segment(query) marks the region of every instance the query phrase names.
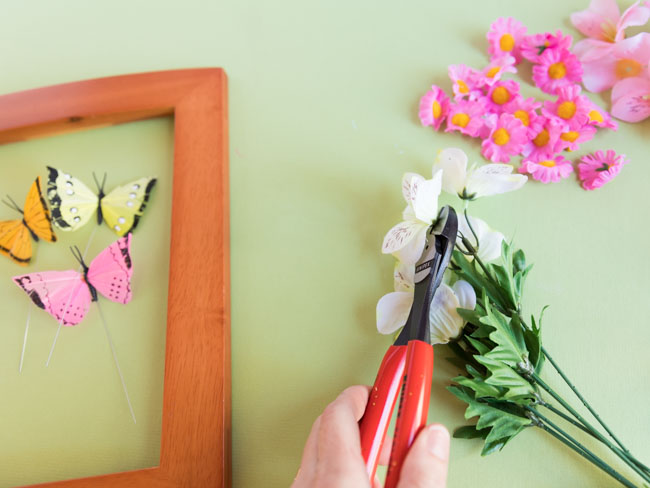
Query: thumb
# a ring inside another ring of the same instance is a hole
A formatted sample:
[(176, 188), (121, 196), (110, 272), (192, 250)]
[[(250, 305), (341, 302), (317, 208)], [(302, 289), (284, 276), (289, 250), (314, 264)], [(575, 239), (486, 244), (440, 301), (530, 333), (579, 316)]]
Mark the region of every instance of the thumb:
[(398, 488), (446, 488), (446, 483), (449, 456), (450, 434), (442, 424), (434, 424), (422, 430), (411, 447), (406, 457), (400, 473)]

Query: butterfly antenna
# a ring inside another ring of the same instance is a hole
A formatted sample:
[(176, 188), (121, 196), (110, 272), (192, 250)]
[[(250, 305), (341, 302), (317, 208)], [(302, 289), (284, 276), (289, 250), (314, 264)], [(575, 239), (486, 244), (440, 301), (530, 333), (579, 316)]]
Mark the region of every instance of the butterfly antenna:
[(95, 172), (92, 173), (94, 181), (99, 192), (100, 190), (101, 192), (101, 187), (98, 180), (96, 175)]
[(5, 195), (9, 201), (9, 202), (2, 200), (2, 204), (3, 203), (9, 207), (16, 210), (22, 214), (24, 212), (23, 211), (13, 199), (9, 195)]
[(76, 245), (75, 246), (71, 246), (70, 249), (73, 255), (80, 265), (83, 265), (83, 258), (79, 249)]
[(102, 193), (103, 193), (105, 185), (107, 178), (107, 173), (105, 172), (102, 180), (101, 189)]

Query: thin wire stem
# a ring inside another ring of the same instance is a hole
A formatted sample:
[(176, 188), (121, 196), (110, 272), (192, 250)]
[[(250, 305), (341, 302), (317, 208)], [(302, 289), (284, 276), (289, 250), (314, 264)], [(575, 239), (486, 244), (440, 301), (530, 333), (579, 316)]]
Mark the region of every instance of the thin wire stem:
[(24, 339), (21, 353), (19, 367), (19, 373), (23, 372), (22, 371), (25, 352), (29, 326), (31, 315), (32, 306), (31, 301), (28, 304), (28, 310), (26, 324), (25, 328)]
[(594, 438), (599, 440), (597, 436), (593, 434), (594, 433), (579, 422), (570, 417), (550, 404), (545, 402), (544, 402), (539, 404), (548, 409), (565, 420), (588, 434)]

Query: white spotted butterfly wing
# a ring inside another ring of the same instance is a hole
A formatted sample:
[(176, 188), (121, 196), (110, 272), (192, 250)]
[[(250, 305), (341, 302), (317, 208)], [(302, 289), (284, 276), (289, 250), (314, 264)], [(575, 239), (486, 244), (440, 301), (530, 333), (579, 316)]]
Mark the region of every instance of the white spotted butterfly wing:
[(101, 207), (103, 216), (108, 226), (118, 235), (122, 236), (136, 228), (137, 224), (145, 209), (150, 193), (154, 186), (157, 180), (153, 178), (144, 177), (122, 186), (117, 187), (105, 196), (101, 202)]

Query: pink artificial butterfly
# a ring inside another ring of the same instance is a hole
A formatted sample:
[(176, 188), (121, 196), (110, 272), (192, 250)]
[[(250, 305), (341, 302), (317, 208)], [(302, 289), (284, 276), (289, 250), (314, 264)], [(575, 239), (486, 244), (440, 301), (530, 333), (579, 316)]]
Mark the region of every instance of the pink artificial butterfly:
[(97, 302), (99, 294), (114, 302), (125, 304), (131, 300), (132, 294), (130, 281), (133, 270), (130, 248), (131, 234), (129, 233), (106, 248), (87, 267), (78, 248), (72, 248), (74, 256), (80, 263), (82, 272), (71, 270), (37, 272), (14, 277), (13, 281), (27, 293), (35, 305), (49, 313), (62, 325), (71, 326), (79, 324), (84, 318), (92, 302)]

